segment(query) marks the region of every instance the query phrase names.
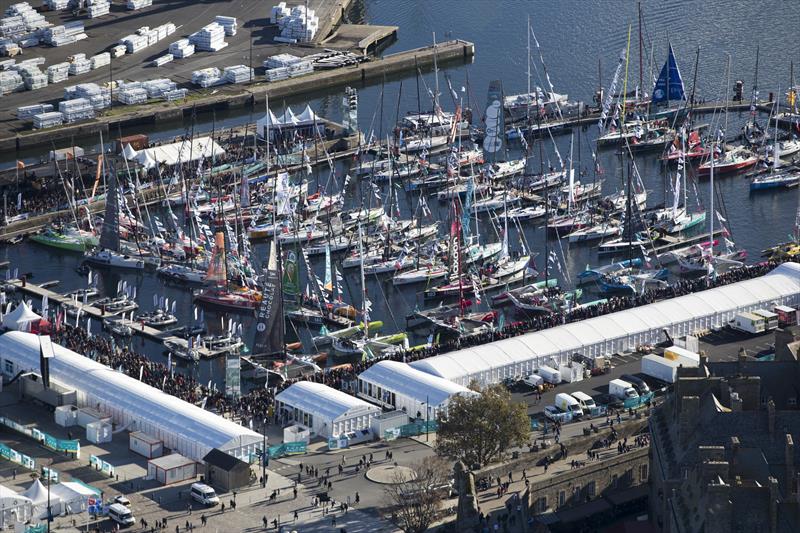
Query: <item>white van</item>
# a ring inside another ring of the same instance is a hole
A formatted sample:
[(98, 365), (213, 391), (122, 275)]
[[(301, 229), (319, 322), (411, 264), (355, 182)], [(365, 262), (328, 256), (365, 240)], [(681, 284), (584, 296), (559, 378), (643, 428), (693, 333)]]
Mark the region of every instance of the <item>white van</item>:
[(207, 485), (202, 483), (195, 483), (191, 485), (190, 493), (192, 498), (202, 504), (208, 506), (213, 506), (219, 504), (219, 499), (214, 490), (214, 489)]
[(578, 403), (582, 409), (584, 414), (589, 414), (597, 407), (592, 397), (585, 393), (580, 391), (577, 391), (570, 394)]
[(114, 503), (108, 507), (108, 515), (111, 520), (124, 527), (134, 525), (136, 521), (130, 509), (120, 503)]
[(582, 416), (583, 411), (579, 402), (568, 393), (558, 393), (555, 398), (555, 406), (562, 411), (570, 413), (576, 418)]

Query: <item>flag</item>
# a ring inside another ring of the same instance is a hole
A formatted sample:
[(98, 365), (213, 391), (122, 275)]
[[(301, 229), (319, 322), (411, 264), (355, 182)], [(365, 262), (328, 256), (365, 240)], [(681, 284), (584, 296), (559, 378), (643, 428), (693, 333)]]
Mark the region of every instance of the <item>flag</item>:
[(141, 382), (143, 378), (144, 365), (140, 365), (139, 377), (139, 381)]
[(716, 211), (716, 215), (718, 220), (722, 223), (724, 223), (728, 221), (724, 217), (723, 218), (719, 211)]
[(17, 198), (17, 210), (20, 211), (22, 210), (22, 193), (18, 193)]

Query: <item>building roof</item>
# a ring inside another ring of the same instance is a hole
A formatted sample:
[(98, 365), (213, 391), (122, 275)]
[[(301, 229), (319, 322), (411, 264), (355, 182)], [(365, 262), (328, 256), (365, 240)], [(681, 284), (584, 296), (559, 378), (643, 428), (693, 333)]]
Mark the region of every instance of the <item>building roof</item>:
[[(54, 343), (55, 357), (50, 360), (50, 374), (53, 379), (66, 386), (91, 395), (122, 411), (127, 412), (133, 419), (149, 423), (199, 444), (207, 450), (213, 448), (224, 449), (236, 442), (236, 446), (262, 442), (263, 436), (247, 428), (159, 390), (70, 350)], [(39, 371), (39, 345), (38, 336), (28, 333), (13, 331), (0, 335), (0, 353), (4, 359), (12, 360), (23, 370)]]
[(186, 140), (145, 149), (138, 151), (126, 149), (123, 154), (126, 159), (135, 159), (146, 168), (153, 168), (158, 162), (171, 166), (205, 158), (218, 157), (225, 154), (225, 150), (209, 137), (199, 137), (191, 140)]
[(359, 375), (359, 379), (376, 384), (395, 393), (411, 398), (419, 402), (429, 402), (431, 406), (438, 406), (444, 404), (453, 396), (459, 394), (477, 394), (472, 390), (437, 376), (419, 370), (405, 363), (395, 361), (385, 360), (375, 364)]
[(276, 400), (313, 415), (331, 421), (361, 414), (373, 413), (377, 414), (381, 412), (380, 408), (365, 401), (323, 384), (309, 381), (301, 381), (292, 385), (277, 395)]
[(195, 461), (177, 453), (147, 460), (148, 462), (164, 470), (168, 470), (181, 467), (190, 464), (195, 463)]
[(207, 455), (203, 457), (203, 461), (207, 464), (214, 466), (228, 472), (244, 468), (245, 469), (250, 469), (249, 465), (243, 461), (214, 447)]
[(651, 331), (671, 330), (675, 325), (704, 317), (724, 317), (743, 308), (762, 305), (770, 307), (800, 297), (800, 265), (786, 262), (764, 276), (601, 316), (456, 351), (413, 362), (412, 367), (439, 377), (464, 383), (480, 372), (536, 359), (540, 360), (563, 353), (580, 353), (590, 346)]

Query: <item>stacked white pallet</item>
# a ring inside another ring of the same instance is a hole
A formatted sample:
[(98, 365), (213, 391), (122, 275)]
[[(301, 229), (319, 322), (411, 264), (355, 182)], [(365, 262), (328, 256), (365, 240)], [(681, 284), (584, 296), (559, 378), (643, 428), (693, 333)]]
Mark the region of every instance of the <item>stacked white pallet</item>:
[(111, 56), (109, 52), (103, 52), (105, 53), (98, 54), (90, 58), (91, 69), (95, 70), (109, 65), (111, 60)]
[(4, 95), (9, 93), (21, 91), (25, 89), (25, 85), (21, 75), (15, 71), (5, 71), (0, 73), (0, 95)]
[(166, 78), (164, 79), (159, 79), (146, 81), (142, 82), (141, 87), (146, 90), (148, 98), (161, 98), (164, 94), (177, 88), (177, 84), (171, 80)]
[(189, 39), (191, 43), (195, 45), (196, 50), (203, 51), (216, 52), (224, 48), (229, 44), (224, 41), (225, 34), (225, 30), (220, 24), (213, 22), (200, 30), (190, 35)]
[(127, 51), (127, 44), (119, 44), (112, 47), (109, 52), (112, 58), (117, 58), (121, 57), (125, 55)]
[(22, 18), (26, 30), (30, 32), (42, 28), (50, 27), (51, 23), (47, 22), (44, 16), (39, 13), (27, 2), (23, 2), (21, 3), (13, 4), (5, 10), (5, 16), (10, 18), (14, 17), (18, 17)]
[(284, 67), (288, 67), (296, 63), (300, 62), (302, 58), (291, 54), (286, 53), (270, 56), (267, 60), (263, 62), (264, 69), (271, 69)]
[(44, 5), (48, 7), (48, 9), (52, 11), (56, 11), (63, 10), (68, 8), (71, 0), (45, 0)]
[(270, 22), (277, 25), (282, 18), (290, 15), (290, 10), (287, 6), (286, 2), (283, 1), (276, 5), (272, 7), (270, 18)]
[(290, 77), (295, 77), (305, 75), (313, 72), (313, 65), (311, 61), (300, 61), (288, 67)]
[(32, 47), (37, 46), (41, 43), (41, 38), (35, 33), (31, 33), (33, 34), (28, 34), (18, 39), (17, 43), (20, 48), (28, 48)]
[(70, 63), (69, 72), (70, 75), (78, 75), (86, 73), (91, 70), (91, 60), (84, 58), (76, 58)]
[(18, 65), (17, 70), (22, 77), (26, 90), (34, 90), (46, 87), (48, 84), (48, 76), (40, 71), (37, 65), (33, 64)]
[(126, 53), (131, 54), (136, 53), (148, 47), (149, 46), (148, 37), (136, 34), (132, 34), (122, 38), (119, 42), (126, 46)]
[(52, 65), (47, 68), (48, 80), (50, 84), (62, 82), (68, 79), (69, 71), (70, 64), (65, 62), (63, 63), (59, 63)]
[(26, 28), (23, 17), (13, 16), (11, 17), (5, 17), (0, 20), (0, 37), (13, 40), (17, 39), (26, 32)]
[(271, 82), (276, 81), (284, 80), (290, 78), (289, 67), (279, 67), (275, 68), (266, 70), (266, 79)]
[(115, 93), (119, 102), (128, 105), (134, 105), (146, 102), (148, 97), (146, 89), (139, 87), (126, 87)]
[(152, 6), (152, 0), (128, 0), (126, 5), (128, 10), (136, 10), (151, 6)]
[(76, 21), (57, 26), (50, 27), (45, 30), (43, 36), (45, 41), (51, 45), (56, 47), (74, 43), (87, 37), (84, 31), (84, 26), (82, 22)]
[(105, 15), (109, 14), (110, 10), (110, 4), (109, 0), (89, 0), (90, 4), (88, 8), (88, 12), (89, 18), (96, 18)]
[(184, 89), (177, 89), (166, 92), (163, 96), (166, 101), (173, 101), (183, 99), (185, 99), (188, 93), (188, 89), (182, 88)]
[(94, 110), (101, 110), (110, 107), (111, 103), (111, 94), (99, 94), (90, 97), (89, 100), (91, 105)]
[(244, 65), (234, 65), (236, 66), (227, 67), (224, 72), (224, 80), (228, 83), (236, 84), (240, 83), (251, 82), (254, 78), (254, 69), (248, 67)]
[(221, 80), (221, 73), (219, 69), (214, 67), (204, 69), (192, 72), (192, 83), (205, 88), (218, 84)]
[(16, 60), (14, 59), (6, 59), (8, 60), (4, 60), (0, 61), (0, 71), (11, 70), (12, 67), (16, 64)]
[(89, 99), (94, 96), (110, 96), (110, 89), (101, 86), (96, 83), (83, 83), (71, 87), (65, 88), (65, 99), (70, 100), (68, 99), (84, 98)]
[(237, 23), (237, 19), (235, 17), (219, 16), (215, 16), (215, 22), (221, 25), (224, 29), (226, 36), (232, 36), (236, 35), (238, 27)]
[(46, 112), (39, 114), (33, 115), (33, 125), (34, 129), (42, 129), (62, 125), (64, 119), (62, 113), (58, 112)]
[(150, 63), (154, 67), (159, 67), (171, 62), (174, 60), (174, 56), (168, 53), (155, 59)]
[(169, 45), (169, 53), (173, 55), (174, 58), (179, 59), (189, 57), (195, 53), (195, 46), (190, 43), (188, 39), (181, 39)]
[(281, 36), (288, 39), (294, 39), (301, 42), (307, 42), (313, 40), (319, 28), (319, 20), (314, 11), (310, 9), (306, 10), (304, 5), (292, 7), (288, 16), (282, 16), (277, 22), (281, 32)]
[(36, 104), (34, 105), (25, 106), (17, 108), (17, 118), (20, 120), (31, 120), (34, 115), (43, 113), (52, 112), (53, 108), (52, 104)]
[(95, 112), (89, 99), (85, 98), (77, 98), (70, 100), (66, 100), (59, 102), (59, 110), (63, 116), (65, 122), (70, 123), (94, 118)]

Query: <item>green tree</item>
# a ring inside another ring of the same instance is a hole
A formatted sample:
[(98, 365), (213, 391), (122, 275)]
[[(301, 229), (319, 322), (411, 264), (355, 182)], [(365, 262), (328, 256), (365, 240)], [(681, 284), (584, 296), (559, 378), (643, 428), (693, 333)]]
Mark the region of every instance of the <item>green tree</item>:
[(485, 387), (477, 396), (456, 396), (451, 400), (445, 413), (440, 414), (436, 442), (436, 454), (455, 460), (461, 460), (470, 468), (475, 464), (484, 465), (496, 460), (508, 449), (515, 446), (523, 446), (528, 442), (530, 431), (530, 423), (525, 404), (512, 402), (510, 392), (500, 384)]

